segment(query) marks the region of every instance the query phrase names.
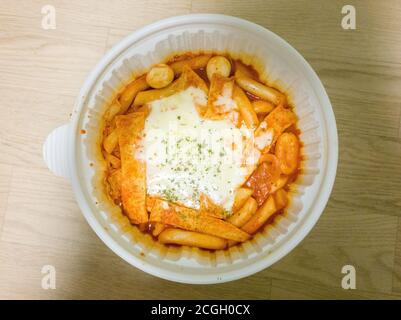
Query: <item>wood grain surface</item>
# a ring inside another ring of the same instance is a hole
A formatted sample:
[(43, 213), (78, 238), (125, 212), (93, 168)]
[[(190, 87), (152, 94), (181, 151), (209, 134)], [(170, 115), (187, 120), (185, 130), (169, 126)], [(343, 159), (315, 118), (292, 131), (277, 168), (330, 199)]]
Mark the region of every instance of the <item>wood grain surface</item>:
[[(202, 298), (273, 299), (401, 299), (401, 13), (401, 3), (397, 1), (351, 1), (356, 8), (357, 30), (343, 30), (341, 25), (343, 1), (194, 0), (44, 1), (2, 0), (0, 4), (0, 281), (0, 299), (116, 298), (145, 299)], [(313, 67), (324, 84), (333, 105), (338, 127), (340, 150), (337, 179), (329, 203), (317, 225), (298, 247), (272, 267), (248, 278), (224, 284), (207, 286), (184, 285), (158, 279), (132, 267), (113, 253), (97, 238), (80, 213), (68, 181), (49, 172), (42, 159), (42, 144), (52, 129), (67, 122), (76, 96), (86, 76), (108, 49), (132, 31), (162, 18), (192, 12), (222, 13), (248, 19), (265, 27), (281, 36), (297, 49)], [(55, 265), (57, 273), (57, 289), (44, 290), (41, 286), (41, 267), (48, 264)], [(341, 289), (342, 266), (353, 264), (357, 271), (356, 290)], [(57, 29), (43, 30), (41, 8), (48, 3), (56, 8)]]

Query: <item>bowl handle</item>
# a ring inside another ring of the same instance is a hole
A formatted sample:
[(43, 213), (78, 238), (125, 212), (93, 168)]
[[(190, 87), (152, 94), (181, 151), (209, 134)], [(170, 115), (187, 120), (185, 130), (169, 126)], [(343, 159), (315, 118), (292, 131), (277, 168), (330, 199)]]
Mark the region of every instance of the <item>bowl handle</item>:
[(55, 175), (70, 179), (70, 167), (68, 153), (71, 127), (72, 126), (68, 123), (57, 128), (52, 131), (47, 137), (43, 145), (43, 157), (45, 162), (47, 166)]

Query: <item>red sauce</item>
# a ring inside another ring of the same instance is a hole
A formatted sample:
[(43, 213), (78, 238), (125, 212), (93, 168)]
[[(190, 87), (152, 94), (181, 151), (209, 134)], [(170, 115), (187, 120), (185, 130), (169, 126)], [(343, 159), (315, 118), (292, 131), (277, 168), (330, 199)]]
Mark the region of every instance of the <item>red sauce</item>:
[(272, 184), (272, 174), (270, 171), (270, 166), (266, 162), (262, 162), (252, 174), (249, 178), (245, 185), (250, 188), (254, 190), (253, 196), (260, 207), (263, 203), (267, 198), (270, 192)]

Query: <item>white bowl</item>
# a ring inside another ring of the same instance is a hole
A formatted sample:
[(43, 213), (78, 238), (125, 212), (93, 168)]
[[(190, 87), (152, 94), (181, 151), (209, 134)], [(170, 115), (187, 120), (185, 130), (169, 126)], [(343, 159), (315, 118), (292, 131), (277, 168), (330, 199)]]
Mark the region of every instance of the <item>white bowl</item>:
[[(206, 14), (193, 14), (162, 20), (135, 31), (111, 49), (96, 66), (82, 87), (73, 112), (72, 122), (56, 129), (48, 136), (43, 149), (43, 156), (49, 168), (55, 173), (70, 179), (79, 206), (89, 224), (106, 245), (130, 264), (146, 272), (162, 278), (178, 282), (200, 284), (225, 282), (248, 276), (270, 266), (291, 251), (310, 231), (320, 216), (329, 198), (335, 177), (338, 157), (338, 142), (336, 124), (330, 101), (317, 75), (299, 53), (281, 38), (264, 28), (242, 19), (222, 15)], [(164, 59), (170, 54), (185, 50), (227, 51), (257, 65), (262, 72), (262, 77), (289, 93), (299, 119), (304, 159), (302, 173), (291, 192), (291, 204), (286, 212), (251, 240), (238, 247), (233, 247), (225, 251), (209, 252), (190, 247), (174, 248), (161, 245), (131, 226), (116, 206), (105, 203), (100, 186), (103, 164), (99, 159), (98, 142), (101, 116), (107, 103), (121, 86), (129, 81), (133, 74), (145, 71), (147, 67)], [(82, 134), (81, 129), (86, 130), (87, 134)]]

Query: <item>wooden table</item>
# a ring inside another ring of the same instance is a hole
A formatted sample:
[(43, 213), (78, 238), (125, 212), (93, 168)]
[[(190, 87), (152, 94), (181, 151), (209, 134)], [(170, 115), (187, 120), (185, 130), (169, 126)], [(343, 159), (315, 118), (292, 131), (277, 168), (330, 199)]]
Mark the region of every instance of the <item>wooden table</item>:
[[(42, 17), (41, 10), (49, 1), (1, 1), (0, 9), (0, 298), (79, 298), (148, 298), (255, 298), (262, 299), (301, 298), (401, 298), (401, 82), (401, 5), (399, 1), (351, 1), (356, 9), (356, 30), (344, 30), (341, 26), (343, 1), (312, 1), (216, 0), (78, 1), (51, 1), (56, 10), (56, 29), (43, 30), (41, 26)], [(117, 256), (100, 241), (85, 221), (78, 208), (68, 181), (49, 172), (42, 160), (42, 142), (52, 129), (68, 121), (75, 98), (87, 74), (108, 49), (126, 35), (144, 25), (162, 18), (192, 12), (212, 12), (238, 16), (265, 26), (288, 41), (308, 60), (323, 82), (332, 102), (338, 125), (340, 148), (338, 173), (333, 193), (324, 213), (314, 229), (294, 251), (270, 268), (246, 279), (219, 285), (201, 286), (177, 284), (148, 275), (132, 267)], [(43, 290), (41, 268), (46, 264), (54, 265), (57, 273), (56, 290)], [(348, 264), (356, 267), (356, 290), (341, 289), (342, 267)]]

